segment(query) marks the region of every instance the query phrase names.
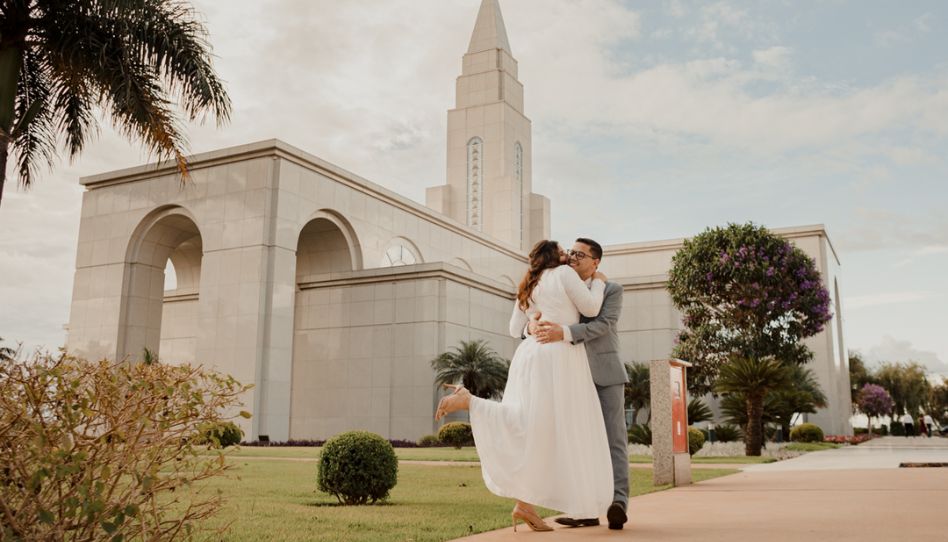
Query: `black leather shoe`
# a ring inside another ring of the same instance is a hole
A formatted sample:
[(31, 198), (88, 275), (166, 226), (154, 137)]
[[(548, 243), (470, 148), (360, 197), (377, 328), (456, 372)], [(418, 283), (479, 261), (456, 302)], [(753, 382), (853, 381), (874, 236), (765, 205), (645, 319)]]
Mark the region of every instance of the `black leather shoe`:
[(614, 530), (619, 530), (623, 529), (623, 525), (628, 521), (627, 514), (624, 506), (619, 502), (613, 502), (607, 510), (608, 528)]
[(600, 522), (598, 518), (594, 518), (576, 519), (567, 517), (555, 518), (555, 522), (559, 524), (571, 527), (578, 527), (599, 526)]

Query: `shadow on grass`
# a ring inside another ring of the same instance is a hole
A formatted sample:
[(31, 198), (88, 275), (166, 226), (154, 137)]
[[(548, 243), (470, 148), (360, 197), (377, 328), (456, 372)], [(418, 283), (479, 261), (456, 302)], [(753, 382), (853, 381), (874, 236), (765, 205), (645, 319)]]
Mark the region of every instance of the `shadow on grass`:
[(399, 503), (395, 503), (387, 501), (373, 503), (359, 504), (354, 504), (350, 505), (338, 502), (318, 502), (312, 501), (304, 504), (306, 505), (304, 506), (316, 508), (344, 508), (348, 507), (355, 508), (360, 508), (382, 507), (399, 506)]

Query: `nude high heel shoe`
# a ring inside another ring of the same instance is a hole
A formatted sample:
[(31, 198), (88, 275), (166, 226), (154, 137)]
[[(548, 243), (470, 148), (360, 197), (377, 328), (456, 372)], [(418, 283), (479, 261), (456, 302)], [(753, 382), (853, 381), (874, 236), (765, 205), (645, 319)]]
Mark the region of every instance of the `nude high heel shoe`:
[(514, 532), (517, 532), (517, 524), (518, 520), (522, 521), (528, 525), (533, 531), (544, 532), (553, 531), (554, 529), (543, 521), (538, 515), (523, 509), (518, 505), (515, 506), (511, 514), (513, 523)]

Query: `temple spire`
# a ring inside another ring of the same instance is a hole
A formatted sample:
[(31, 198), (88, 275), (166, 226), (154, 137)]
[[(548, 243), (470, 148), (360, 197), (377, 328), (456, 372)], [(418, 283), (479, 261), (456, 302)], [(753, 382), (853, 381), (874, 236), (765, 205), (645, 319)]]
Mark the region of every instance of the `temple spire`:
[(468, 50), (468, 54), (497, 49), (503, 50), (512, 55), (505, 27), (498, 0), (482, 0), (480, 8)]

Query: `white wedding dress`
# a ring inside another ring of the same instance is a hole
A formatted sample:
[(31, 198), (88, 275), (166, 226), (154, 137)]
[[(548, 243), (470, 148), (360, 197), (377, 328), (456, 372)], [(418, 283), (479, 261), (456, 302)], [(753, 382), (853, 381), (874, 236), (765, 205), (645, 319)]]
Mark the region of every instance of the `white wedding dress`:
[[(601, 408), (591, 374), (584, 346), (563, 342), (542, 344), (528, 336), (519, 346), (513, 357), (503, 398), (500, 402), (476, 398), (470, 400), (470, 417), (485, 484), (492, 493), (563, 512), (574, 518), (594, 518), (604, 514), (613, 498), (612, 466)], [(594, 279), (591, 290), (568, 265), (544, 271), (533, 293), (530, 305), (525, 313), (515, 306), (510, 325), (511, 336), (520, 337), (529, 316), (539, 311), (543, 320), (566, 325), (578, 323), (580, 312), (590, 317), (598, 314), (603, 300), (604, 282)]]

